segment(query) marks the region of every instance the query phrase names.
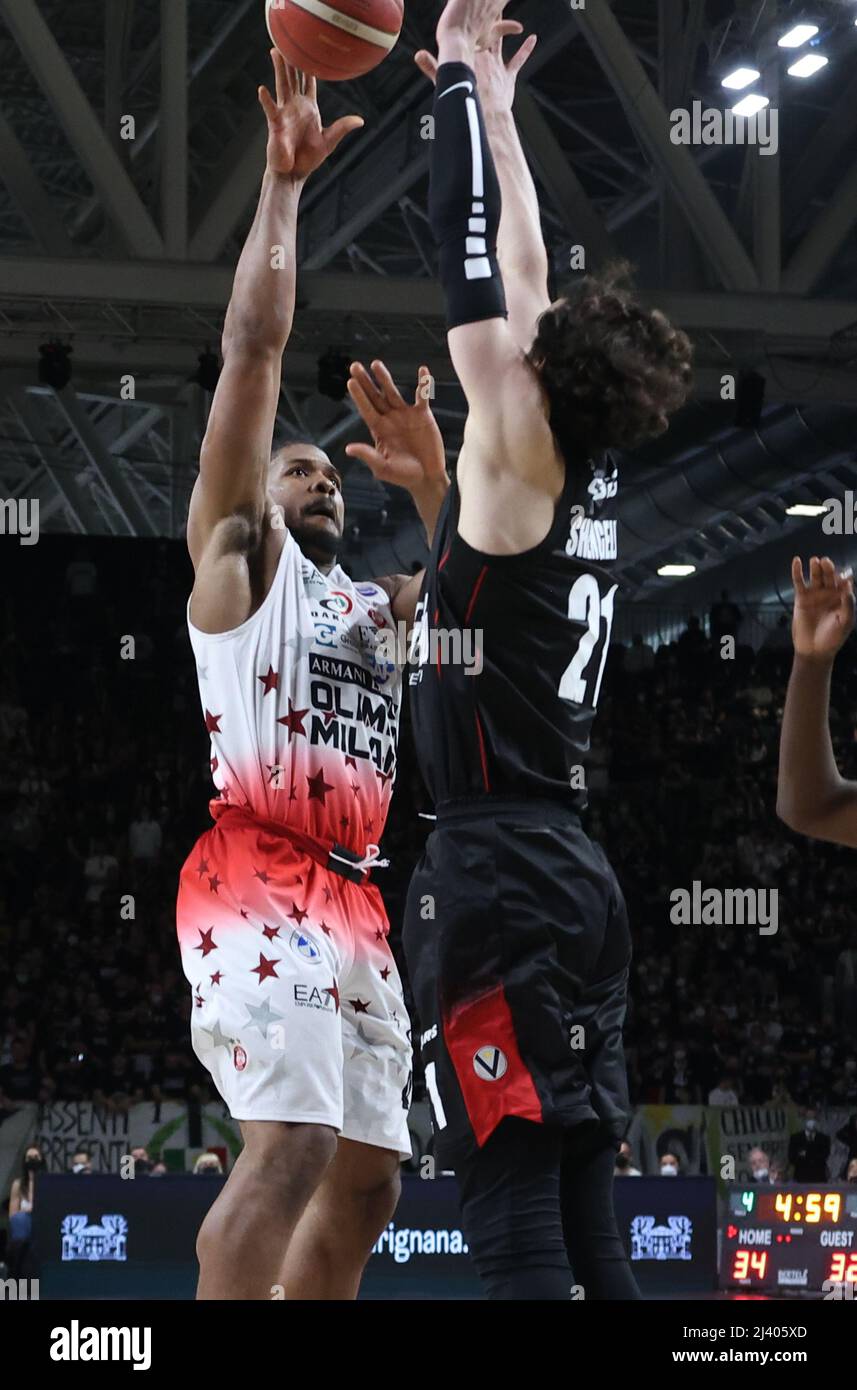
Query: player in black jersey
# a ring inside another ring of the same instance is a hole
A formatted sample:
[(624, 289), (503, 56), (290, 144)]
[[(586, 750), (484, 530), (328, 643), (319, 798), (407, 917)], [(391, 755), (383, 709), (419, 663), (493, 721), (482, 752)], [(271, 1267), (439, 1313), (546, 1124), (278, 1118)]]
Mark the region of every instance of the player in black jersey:
[[(534, 43), (528, 39), (507, 68), (501, 56), (502, 39), (522, 26), (502, 20), (502, 0), (450, 0), (438, 28), (439, 60), (420, 53), (416, 62), (437, 83), (430, 210), (448, 303), (451, 353), (470, 410), (457, 475), (440, 516), (420, 604), (410, 683), (418, 758), (437, 811), (437, 824), (409, 889), (404, 945), (421, 1027), (420, 1043), (435, 1125), (436, 1153), (458, 1173), (469, 1248), (491, 1298), (569, 1299), (575, 1283), (589, 1299), (639, 1297), (616, 1227), (612, 1203), (613, 1157), (630, 1119), (622, 1042), (630, 948), (627, 917), (619, 885), (603, 853), (582, 832), (579, 815), (585, 804), (583, 765), (605, 665), (617, 588), (609, 570), (617, 555), (617, 470), (606, 450), (632, 447), (661, 432), (690, 391), (690, 343), (660, 315), (640, 308), (616, 277), (584, 281), (576, 298), (551, 305), (537, 196), (511, 116), (515, 80)], [(480, 660), (465, 664), (455, 646), (466, 632), (475, 635)]]

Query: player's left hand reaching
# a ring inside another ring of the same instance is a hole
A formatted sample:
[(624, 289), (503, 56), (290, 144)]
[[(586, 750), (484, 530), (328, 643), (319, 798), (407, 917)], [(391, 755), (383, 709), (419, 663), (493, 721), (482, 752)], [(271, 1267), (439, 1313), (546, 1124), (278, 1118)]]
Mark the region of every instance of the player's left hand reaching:
[(431, 374), (426, 366), (421, 366), (414, 404), (410, 406), (401, 395), (384, 363), (376, 360), (372, 364), (371, 374), (360, 362), (352, 364), (348, 392), (373, 437), (373, 444), (351, 444), (345, 449), (348, 455), (365, 463), (379, 481), (402, 487), (414, 495), (447, 481), (445, 452), (442, 436), (430, 406)]
[(812, 557), (810, 564), (809, 583), (805, 581), (801, 559), (793, 559), (792, 572), (795, 589), (795, 604), (793, 624), (793, 638), (796, 655), (808, 661), (823, 662), (831, 661), (847, 639), (855, 626), (855, 600), (853, 579), (850, 574), (840, 573), (829, 558)]
[(364, 125), (363, 119), (355, 115), (341, 118), (328, 128), (324, 129), (317, 101), (317, 81), (289, 65), (278, 49), (271, 49), (276, 81), (276, 100), (265, 85), (259, 88), (259, 100), (268, 121), (269, 133), (267, 153), (267, 167), (270, 172), (292, 178), (300, 184), (331, 155), (346, 136)]

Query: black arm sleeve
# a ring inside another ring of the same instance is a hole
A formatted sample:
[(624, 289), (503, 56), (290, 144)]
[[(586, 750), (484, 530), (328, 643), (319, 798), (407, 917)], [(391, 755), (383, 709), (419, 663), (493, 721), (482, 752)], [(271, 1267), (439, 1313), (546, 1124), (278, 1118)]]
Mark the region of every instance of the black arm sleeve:
[(449, 328), (507, 315), (505, 293), (497, 258), (497, 243), (502, 207), (500, 186), (479, 100), (475, 72), (464, 63), (447, 63), (439, 67), (434, 108), (435, 120), (429, 204), (430, 221), (440, 255), (440, 275), (446, 296)]

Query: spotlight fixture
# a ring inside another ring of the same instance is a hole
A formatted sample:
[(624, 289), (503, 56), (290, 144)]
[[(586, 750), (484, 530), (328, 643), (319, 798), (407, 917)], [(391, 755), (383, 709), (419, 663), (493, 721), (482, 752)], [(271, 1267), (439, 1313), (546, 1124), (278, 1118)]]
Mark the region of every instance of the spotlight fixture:
[(787, 69), (789, 75), (800, 78), (808, 78), (828, 65), (829, 60), (821, 54), (807, 54)]
[(340, 349), (330, 348), (318, 359), (318, 379), (317, 386), (319, 393), (335, 401), (341, 401), (347, 396), (347, 386), (350, 376), (350, 368), (353, 357)]
[(696, 572), (696, 566), (692, 565), (672, 564), (666, 564), (658, 568), (657, 574), (661, 577), (671, 577), (682, 578), (687, 577)]
[(71, 358), (73, 351), (71, 347), (56, 341), (49, 341), (39, 347), (38, 375), (40, 383), (50, 386), (59, 392), (70, 383), (72, 373)]
[(817, 504), (797, 503), (790, 506), (786, 509), (786, 515), (794, 517), (814, 517), (825, 515), (829, 509), (824, 504)]
[(770, 98), (758, 94), (749, 94), (731, 107), (733, 114), (744, 117), (753, 117), (770, 104)]
[(742, 90), (760, 78), (761, 74), (758, 69), (746, 67), (739, 67), (725, 77), (722, 81), (722, 86), (729, 90)]
[(820, 28), (816, 25), (804, 23), (795, 26), (779, 39), (778, 46), (785, 48), (797, 48), (802, 46), (818, 34)]

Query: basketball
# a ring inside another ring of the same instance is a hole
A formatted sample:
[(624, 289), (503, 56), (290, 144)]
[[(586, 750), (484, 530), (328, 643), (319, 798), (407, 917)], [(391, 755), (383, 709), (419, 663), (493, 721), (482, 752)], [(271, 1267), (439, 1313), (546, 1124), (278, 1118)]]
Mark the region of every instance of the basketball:
[(380, 64), (394, 48), (403, 26), (403, 0), (305, 0), (266, 0), (267, 25), (272, 41), (290, 64), (308, 74), (327, 81), (345, 81), (364, 75)]

